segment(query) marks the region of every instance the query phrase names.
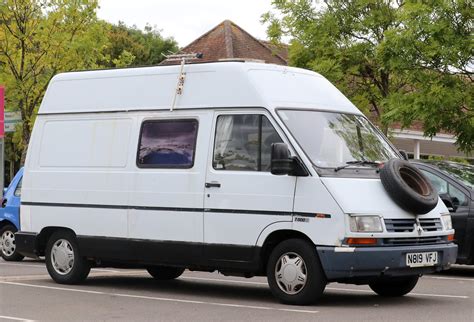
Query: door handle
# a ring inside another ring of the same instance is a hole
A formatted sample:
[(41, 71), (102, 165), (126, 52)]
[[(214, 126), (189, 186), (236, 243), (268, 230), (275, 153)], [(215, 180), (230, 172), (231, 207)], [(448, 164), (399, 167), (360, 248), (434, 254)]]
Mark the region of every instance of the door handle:
[(217, 182), (206, 182), (205, 185), (206, 188), (217, 187), (215, 188), (220, 188), (221, 186), (221, 184)]

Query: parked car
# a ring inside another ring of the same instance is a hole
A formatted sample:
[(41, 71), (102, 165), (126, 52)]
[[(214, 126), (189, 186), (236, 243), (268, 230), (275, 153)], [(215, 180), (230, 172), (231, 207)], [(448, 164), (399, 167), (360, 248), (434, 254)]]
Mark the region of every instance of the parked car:
[(18, 250), (28, 256), (44, 256), (49, 275), (58, 283), (78, 283), (85, 279), (93, 266), (143, 266), (157, 280), (178, 278), (186, 268), (247, 277), (266, 275), (272, 292), (281, 302), (292, 304), (307, 304), (319, 300), (328, 282), (367, 284), (381, 296), (402, 296), (414, 289), (420, 275), (448, 269), (456, 259), (457, 247), (452, 241), (454, 235), (448, 210), (421, 172), (405, 160), (384, 136), (341, 92), (322, 76), (311, 71), (284, 66), (240, 61), (68, 73), (57, 75), (51, 80), (38, 113), (27, 152), (21, 209), (21, 231), (16, 234)]
[(451, 214), (453, 227), (455, 230), (455, 240), (458, 245), (458, 252), (457, 263), (464, 264), (474, 264), (474, 166), (446, 161), (416, 161), (411, 163), (417, 167), (428, 177), (440, 196), (447, 206)]
[(21, 168), (15, 176), (6, 190), (1, 201), (0, 218), (0, 253), (3, 259), (7, 261), (19, 261), (25, 257), (16, 251), (15, 234), (20, 228), (20, 203), (23, 172), (23, 168)]

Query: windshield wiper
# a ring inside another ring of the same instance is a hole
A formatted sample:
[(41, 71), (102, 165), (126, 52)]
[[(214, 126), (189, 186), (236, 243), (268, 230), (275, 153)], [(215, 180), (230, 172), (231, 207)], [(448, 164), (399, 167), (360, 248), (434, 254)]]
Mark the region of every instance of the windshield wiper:
[(354, 165), (373, 165), (377, 166), (381, 164), (380, 163), (375, 161), (361, 160), (356, 160), (352, 161), (348, 161), (347, 160), (346, 165), (337, 167), (333, 170), (336, 172), (340, 170), (348, 167)]

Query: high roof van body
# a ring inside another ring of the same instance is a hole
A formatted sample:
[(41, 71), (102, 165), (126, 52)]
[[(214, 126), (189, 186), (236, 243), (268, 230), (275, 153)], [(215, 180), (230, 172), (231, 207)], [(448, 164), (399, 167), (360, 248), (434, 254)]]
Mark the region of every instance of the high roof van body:
[(457, 259), (449, 213), (437, 196), (430, 209), (415, 207), (429, 197), (429, 186), (418, 189), (409, 182), (415, 176), (408, 164), (400, 168), (399, 189), (415, 195), (414, 206), (409, 208), (390, 194), (380, 178), (388, 161), (401, 162), (399, 153), (384, 136), (352, 103), (321, 75), (303, 69), (247, 62), (220, 62), (186, 65), (181, 75), (180, 66), (169, 66), (66, 73), (55, 76), (50, 82), (33, 129), (26, 160), (21, 204), (21, 232), (16, 234), (18, 251), (27, 256), (46, 256), (46, 264), (53, 279), (60, 283), (75, 283), (84, 279), (92, 266), (119, 266), (144, 267), (157, 279), (177, 278), (185, 269), (209, 271), (218, 270), (224, 274), (248, 276), (267, 275), (272, 292), (284, 303), (305, 304), (318, 299), (328, 282), (366, 283), (381, 295), (403, 295), (414, 287), (419, 275), (447, 269)]

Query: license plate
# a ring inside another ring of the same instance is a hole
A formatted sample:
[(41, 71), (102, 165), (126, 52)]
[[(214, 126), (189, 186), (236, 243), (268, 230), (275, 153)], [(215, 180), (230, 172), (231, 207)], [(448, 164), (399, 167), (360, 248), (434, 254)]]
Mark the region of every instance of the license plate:
[(414, 267), (433, 266), (437, 264), (438, 262), (438, 253), (436, 252), (424, 252), (422, 253), (410, 253), (406, 254), (406, 265), (410, 267)]

